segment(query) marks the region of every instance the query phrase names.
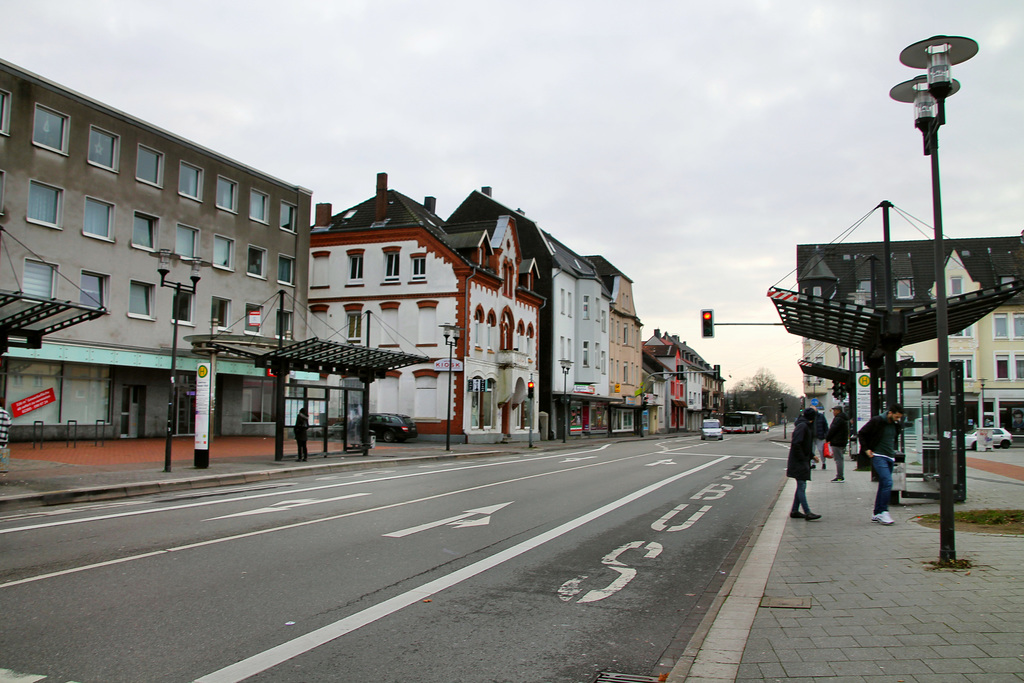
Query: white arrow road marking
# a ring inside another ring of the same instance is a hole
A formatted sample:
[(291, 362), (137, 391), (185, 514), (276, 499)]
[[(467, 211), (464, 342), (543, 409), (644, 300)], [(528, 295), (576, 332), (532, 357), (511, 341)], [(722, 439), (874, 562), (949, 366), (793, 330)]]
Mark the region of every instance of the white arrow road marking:
[(203, 521), (209, 521), (286, 511), (290, 509), (311, 505), (330, 502), (371, 495), (370, 493), (356, 493), (336, 497), (321, 499), (304, 499), (288, 501), (281, 501), (271, 506), (207, 519)]
[(576, 462), (595, 458), (597, 456), (586, 456), (582, 457), (568, 457), (558, 462), (565, 463)]
[(629, 567), (609, 566), (620, 574), (613, 582), (603, 589), (591, 590), (579, 600), (579, 603), (585, 603), (598, 601), (606, 598), (624, 588), (637, 574), (637, 570)]
[(580, 584), (589, 577), (586, 575), (581, 575), (564, 583), (558, 590), (560, 600), (568, 602), (574, 597), (582, 591)]
[[(449, 525), (459, 528), (474, 526), (483, 526), (489, 524), (491, 514), (509, 505), (514, 501), (475, 509), (452, 517), (385, 534), (383, 537), (400, 538), (437, 527)], [(481, 519), (463, 521), (475, 515), (483, 515)]]
[(661, 460), (651, 463), (646, 464), (645, 466), (650, 467), (661, 465), (673, 465), (677, 464), (671, 459), (664, 459), (666, 460)]
[(667, 513), (662, 517), (651, 525), (651, 528), (656, 531), (674, 532), (687, 529), (695, 523), (707, 512), (713, 507), (709, 505), (703, 506), (686, 521), (684, 523), (670, 527), (667, 526), (667, 522), (680, 512), (686, 508), (689, 504), (682, 504)]

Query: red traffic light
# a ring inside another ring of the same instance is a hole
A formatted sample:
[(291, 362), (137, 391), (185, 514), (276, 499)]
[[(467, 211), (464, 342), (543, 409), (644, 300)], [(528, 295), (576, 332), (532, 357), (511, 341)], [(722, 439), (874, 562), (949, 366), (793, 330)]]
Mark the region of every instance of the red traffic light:
[(701, 311), (701, 330), (703, 338), (710, 338), (714, 336), (714, 323), (713, 318), (714, 314), (713, 309), (705, 309)]

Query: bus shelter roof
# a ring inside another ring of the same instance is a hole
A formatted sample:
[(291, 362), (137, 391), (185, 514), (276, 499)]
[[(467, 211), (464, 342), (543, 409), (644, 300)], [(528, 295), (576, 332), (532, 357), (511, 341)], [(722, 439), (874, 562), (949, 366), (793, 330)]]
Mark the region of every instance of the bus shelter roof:
[(20, 292), (0, 291), (0, 353), (6, 352), (9, 347), (40, 348), (44, 336), (77, 324), (98, 318), (108, 312), (105, 308), (88, 306), (67, 301), (37, 297)]
[(430, 361), (428, 357), (389, 350), (322, 340), (314, 338), (298, 342), (285, 342), (279, 349), (276, 345), (268, 351), (266, 342), (259, 344), (245, 343), (241, 340), (231, 339), (220, 340), (208, 338), (202, 340), (202, 346), (208, 349), (251, 358), (257, 367), (271, 368), (285, 365), (291, 370), (311, 371), (326, 374), (355, 375), (370, 372), (379, 379), (388, 371)]

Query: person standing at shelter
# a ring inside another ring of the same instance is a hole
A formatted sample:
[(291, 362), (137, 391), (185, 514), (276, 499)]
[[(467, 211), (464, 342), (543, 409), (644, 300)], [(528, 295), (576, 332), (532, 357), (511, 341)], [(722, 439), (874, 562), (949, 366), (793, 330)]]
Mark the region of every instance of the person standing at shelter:
[(888, 510), (893, 481), (893, 474), (901, 430), (904, 411), (900, 404), (892, 404), (886, 414), (873, 417), (857, 434), (862, 452), (871, 459), (872, 466), (878, 477), (878, 487), (871, 521), (887, 525), (895, 523)]
[[(827, 469), (825, 461), (824, 446), (829, 425), (823, 413), (812, 407), (815, 415), (812, 424), (814, 440), (813, 441), (813, 452), (817, 456), (816, 461), (820, 461), (823, 470)], [(812, 463), (811, 469), (816, 469)]]
[(831, 454), (836, 466), (837, 475), (831, 482), (844, 482), (844, 461), (846, 450), (849, 440), (849, 422), (840, 404), (832, 406), (833, 414), (833, 419), (826, 435), (826, 442), (828, 443)]
[(305, 408), (299, 410), (294, 427), (294, 434), (297, 444), (297, 460), (301, 462), (308, 461), (307, 439), (308, 429), (308, 414)]
[(818, 412), (813, 408), (807, 408), (795, 422), (787, 464), (787, 476), (794, 479), (797, 486), (790, 515), (791, 518), (804, 518), (809, 521), (820, 519), (822, 515), (811, 512), (806, 497), (806, 485), (811, 477), (811, 462), (820, 459), (813, 451), (814, 431), (814, 423)]

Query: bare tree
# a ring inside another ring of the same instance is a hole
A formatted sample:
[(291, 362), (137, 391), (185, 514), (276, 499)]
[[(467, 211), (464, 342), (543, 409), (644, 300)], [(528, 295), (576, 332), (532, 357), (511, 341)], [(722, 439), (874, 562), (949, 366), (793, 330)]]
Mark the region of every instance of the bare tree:
[(743, 379), (738, 383), (735, 392), (735, 409), (758, 410), (764, 413), (766, 417), (778, 423), (784, 421), (780, 409), (780, 401), (784, 401), (788, 408), (795, 399), (792, 395), (789, 387), (781, 383), (771, 371), (766, 368), (760, 368), (752, 377)]

